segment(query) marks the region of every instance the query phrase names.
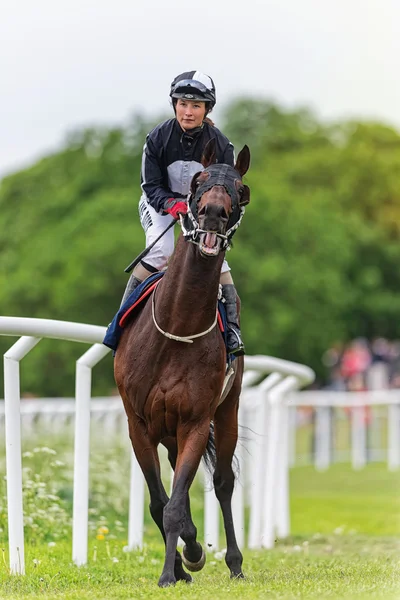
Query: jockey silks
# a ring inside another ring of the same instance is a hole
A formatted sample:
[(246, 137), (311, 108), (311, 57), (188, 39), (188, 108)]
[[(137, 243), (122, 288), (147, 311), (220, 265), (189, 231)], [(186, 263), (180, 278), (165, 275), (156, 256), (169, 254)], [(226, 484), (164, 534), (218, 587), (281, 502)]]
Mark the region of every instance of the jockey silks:
[(216, 154), (217, 162), (234, 166), (234, 151), (233, 146), (226, 137), (216, 128), (205, 122), (199, 127), (194, 130), (184, 132), (175, 118), (161, 123), (147, 135), (143, 151), (141, 178), (141, 185), (143, 192), (142, 200), (146, 201), (156, 212), (163, 214), (165, 203), (170, 197), (179, 198), (186, 197), (189, 191), (192, 178), (197, 172), (202, 171), (201, 158), (204, 149), (209, 139), (216, 138)]

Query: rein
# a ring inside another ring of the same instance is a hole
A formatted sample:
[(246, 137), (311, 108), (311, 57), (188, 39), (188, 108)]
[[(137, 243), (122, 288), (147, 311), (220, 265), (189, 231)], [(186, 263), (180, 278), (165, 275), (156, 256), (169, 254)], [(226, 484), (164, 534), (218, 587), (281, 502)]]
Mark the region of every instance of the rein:
[(152, 314), (153, 322), (158, 331), (166, 337), (173, 340), (181, 342), (189, 343), (193, 343), (194, 339), (204, 336), (212, 331), (215, 327), (217, 323), (218, 315), (218, 306), (216, 310), (216, 315), (215, 319), (213, 323), (206, 331), (196, 334), (188, 336), (177, 336), (161, 329), (156, 320), (155, 315), (155, 289), (152, 297)]

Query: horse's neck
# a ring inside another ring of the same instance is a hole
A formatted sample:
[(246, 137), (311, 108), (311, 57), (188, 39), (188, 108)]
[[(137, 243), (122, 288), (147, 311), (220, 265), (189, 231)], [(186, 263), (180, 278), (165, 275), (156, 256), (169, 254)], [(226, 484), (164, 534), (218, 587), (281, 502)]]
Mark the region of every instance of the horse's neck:
[(194, 325), (198, 322), (209, 321), (210, 317), (215, 317), (216, 304), (223, 256), (222, 252), (216, 259), (202, 258), (199, 254), (197, 247), (186, 241), (180, 235), (173, 256), (170, 261), (161, 289), (157, 293), (157, 305), (164, 312), (174, 318), (177, 314), (190, 319), (190, 323)]

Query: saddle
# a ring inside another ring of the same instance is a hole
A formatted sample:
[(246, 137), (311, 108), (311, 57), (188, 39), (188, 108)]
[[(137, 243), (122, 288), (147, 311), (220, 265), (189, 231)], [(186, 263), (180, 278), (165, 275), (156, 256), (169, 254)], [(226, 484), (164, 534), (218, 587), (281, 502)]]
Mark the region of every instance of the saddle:
[[(139, 285), (130, 295), (125, 302), (120, 308), (107, 329), (103, 344), (110, 348), (115, 352), (124, 329), (134, 315), (136, 315), (143, 307), (161, 280), (165, 272), (163, 271), (152, 274)], [(218, 299), (218, 327), (222, 334), (226, 348), (226, 312), (225, 307), (222, 301)], [(230, 364), (235, 357), (227, 352), (227, 363)]]

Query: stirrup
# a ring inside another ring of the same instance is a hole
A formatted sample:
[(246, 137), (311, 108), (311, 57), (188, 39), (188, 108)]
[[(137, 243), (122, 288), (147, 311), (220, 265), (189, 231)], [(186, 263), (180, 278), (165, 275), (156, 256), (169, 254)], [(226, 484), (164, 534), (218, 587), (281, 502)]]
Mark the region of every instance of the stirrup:
[[(241, 338), (239, 328), (235, 325), (228, 323), (227, 339), (228, 353), (233, 355), (236, 357), (242, 356), (245, 354), (245, 350), (243, 342)], [(233, 342), (232, 341), (232, 337), (234, 337), (234, 343), (229, 344), (229, 341)]]

